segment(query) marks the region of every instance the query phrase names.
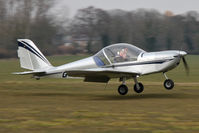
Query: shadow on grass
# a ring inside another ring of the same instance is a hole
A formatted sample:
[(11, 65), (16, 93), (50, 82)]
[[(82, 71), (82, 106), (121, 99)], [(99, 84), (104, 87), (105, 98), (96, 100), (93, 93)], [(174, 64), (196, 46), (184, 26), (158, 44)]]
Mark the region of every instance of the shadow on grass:
[(125, 96), (115, 95), (103, 95), (99, 96), (99, 95), (95, 98), (93, 99), (96, 100), (128, 100), (133, 99), (131, 100), (136, 99), (134, 100), (139, 99), (199, 99), (199, 95), (188, 94), (182, 93), (174, 93), (170, 94), (156, 93), (151, 93), (147, 94), (141, 94), (129, 95)]
[(142, 99), (199, 99), (199, 95), (195, 94), (181, 93), (155, 93), (137, 94), (122, 96), (118, 94), (119, 95), (111, 94), (102, 94), (88, 93), (81, 93), (63, 92), (55, 92), (47, 93), (43, 92), (40, 92), (36, 93), (18, 93), (13, 95), (18, 96), (33, 96), (38, 97), (36, 96), (43, 97), (70, 97), (80, 99), (97, 100), (119, 100)]

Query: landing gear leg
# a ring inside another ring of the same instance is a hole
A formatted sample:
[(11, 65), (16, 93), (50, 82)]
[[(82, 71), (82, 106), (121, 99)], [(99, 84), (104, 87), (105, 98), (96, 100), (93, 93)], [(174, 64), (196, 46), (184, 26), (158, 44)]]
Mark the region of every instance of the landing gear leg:
[(164, 87), (168, 90), (174, 89), (173, 88), (174, 86), (174, 82), (170, 79), (169, 79), (165, 73), (163, 73), (166, 79), (164, 82)]
[(128, 88), (125, 84), (126, 78), (124, 77), (120, 79), (122, 82), (122, 83), (118, 88), (118, 93), (121, 95), (126, 95), (128, 92)]
[(136, 77), (134, 77), (135, 85), (134, 86), (134, 90), (136, 93), (140, 93), (143, 92), (144, 88), (143, 84), (139, 82), (138, 82)]

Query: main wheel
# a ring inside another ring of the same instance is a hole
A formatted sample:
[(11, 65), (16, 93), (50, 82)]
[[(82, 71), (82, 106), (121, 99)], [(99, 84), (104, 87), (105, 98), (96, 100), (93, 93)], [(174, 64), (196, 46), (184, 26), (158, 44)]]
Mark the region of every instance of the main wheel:
[(168, 79), (164, 81), (164, 86), (167, 90), (171, 90), (174, 86), (174, 82), (172, 80)]
[(142, 83), (137, 83), (139, 84), (139, 88), (138, 89), (136, 83), (134, 86), (134, 90), (136, 93), (140, 93), (143, 92), (144, 88), (144, 87)]
[(128, 92), (128, 87), (127, 86), (122, 84), (122, 86), (121, 84), (118, 88), (118, 93), (121, 95), (126, 95)]

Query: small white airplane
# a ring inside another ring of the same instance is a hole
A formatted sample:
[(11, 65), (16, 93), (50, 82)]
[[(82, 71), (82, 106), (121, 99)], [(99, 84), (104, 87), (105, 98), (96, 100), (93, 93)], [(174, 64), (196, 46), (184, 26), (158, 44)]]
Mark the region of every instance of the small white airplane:
[(107, 83), (112, 78), (118, 78), (123, 83), (118, 87), (118, 91), (120, 95), (124, 95), (128, 93), (128, 88), (125, 83), (126, 80), (133, 78), (135, 82), (134, 89), (135, 92), (140, 93), (144, 90), (143, 84), (137, 81), (138, 77), (149, 74), (162, 72), (166, 79), (164, 83), (164, 87), (169, 90), (174, 87), (174, 82), (166, 76), (166, 72), (174, 68), (179, 65), (181, 58), (188, 74), (189, 68), (186, 61), (184, 57), (188, 54), (184, 51), (174, 50), (155, 52), (147, 52), (133, 45), (125, 43), (114, 44), (106, 47), (101, 50), (96, 54), (90, 57), (56, 67), (52, 66), (49, 62), (32, 41), (27, 39), (18, 39), (18, 56), (20, 59), (20, 63), (21, 67), (27, 69), (32, 70), (30, 71), (12, 73), (15, 74), (24, 75), (31, 74), (35, 79), (39, 79), (43, 77), (64, 78), (83, 77), (85, 82), (98, 82)]

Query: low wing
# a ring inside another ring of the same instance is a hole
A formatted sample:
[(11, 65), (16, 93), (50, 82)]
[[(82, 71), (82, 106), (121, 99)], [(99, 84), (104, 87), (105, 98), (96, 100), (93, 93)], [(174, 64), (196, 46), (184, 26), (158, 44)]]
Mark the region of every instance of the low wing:
[(85, 82), (108, 82), (110, 79), (111, 78), (128, 77), (135, 77), (135, 76), (140, 74), (136, 72), (134, 72), (123, 71), (106, 69), (99, 68), (101, 69), (92, 69), (78, 70), (74, 70), (66, 71), (67, 75), (73, 77), (85, 77)]
[[(140, 74), (136, 72), (131, 72), (123, 70), (116, 70), (104, 68), (98, 68), (94, 69), (90, 69), (76, 70), (71, 70), (65, 71), (69, 77), (85, 77), (84, 81), (87, 82), (99, 82), (106, 83), (112, 78), (129, 77), (135, 77), (135, 76)], [(46, 73), (46, 71), (41, 70), (39, 71), (35, 71), (17, 72), (16, 72), (12, 74), (23, 75), (29, 75), (40, 76), (53, 75), (58, 73)]]

